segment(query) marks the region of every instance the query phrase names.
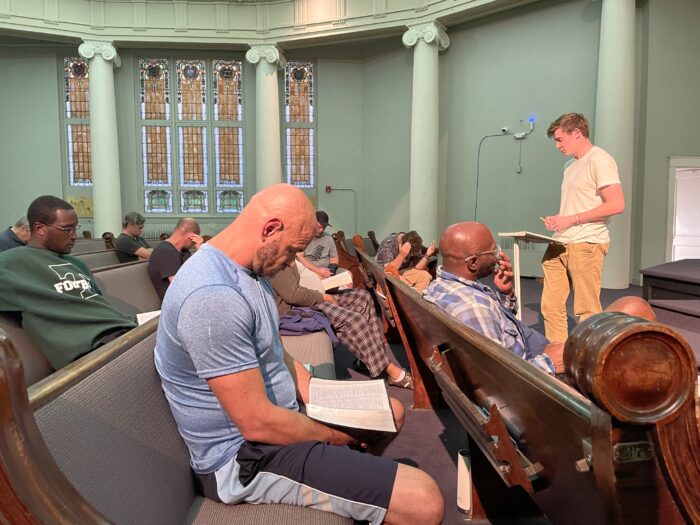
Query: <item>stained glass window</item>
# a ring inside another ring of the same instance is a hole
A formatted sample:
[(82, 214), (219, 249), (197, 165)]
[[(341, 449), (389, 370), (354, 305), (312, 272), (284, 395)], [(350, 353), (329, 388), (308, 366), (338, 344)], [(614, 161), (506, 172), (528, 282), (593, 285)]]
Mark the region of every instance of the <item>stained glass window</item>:
[(139, 59), (140, 98), (141, 118), (144, 120), (166, 120), (170, 119), (169, 63), (167, 59)]
[(186, 190), (181, 193), (181, 212), (189, 214), (204, 213), (208, 213), (208, 196), (207, 192), (199, 190)]
[(288, 183), (301, 187), (314, 187), (314, 130), (309, 128), (286, 128), (286, 165), (287, 179)]
[(285, 69), (285, 114), (286, 122), (313, 122), (314, 118), (314, 83), (313, 64), (309, 62), (288, 62)]
[(240, 212), (243, 208), (243, 192), (232, 190), (224, 190), (222, 191), (217, 191), (217, 211), (221, 213), (233, 213)]
[(206, 128), (202, 127), (178, 127), (179, 139), (179, 148), (180, 184), (183, 186), (207, 186), (207, 153)]
[(227, 61), (219, 60), (213, 62), (213, 96), (214, 120), (232, 120), (237, 121), (242, 120), (242, 90), (241, 79), (242, 65), (240, 61)]
[(218, 127), (214, 129), (215, 137), (215, 150), (216, 182), (217, 186), (242, 186), (243, 162), (243, 128), (239, 127), (222, 128)]
[(67, 140), (68, 166), (70, 185), (75, 186), (89, 186), (92, 184), (91, 163), (90, 134), (90, 129), (88, 124), (67, 124)]
[(312, 62), (288, 62), (285, 67), (285, 82), (284, 101), (285, 123), (285, 167), (287, 182), (302, 188), (313, 188), (315, 184), (315, 153), (314, 134), (315, 130), (314, 115), (314, 99), (315, 95), (314, 68)]
[(171, 154), (170, 127), (164, 126), (142, 126), (142, 153), (144, 184), (146, 186), (168, 186), (172, 184), (171, 169)]
[(64, 58), (64, 79), (65, 83), (64, 87), (67, 118), (89, 118), (88, 64), (82, 59), (78, 58)]
[(176, 68), (177, 72), (177, 80), (178, 118), (181, 120), (202, 120), (206, 118), (206, 73), (204, 61), (190, 61), (178, 60)]
[(145, 191), (145, 211), (149, 213), (172, 213), (173, 209), (172, 204), (172, 191), (160, 189), (152, 190)]
[[(243, 96), (243, 65), (240, 60), (218, 59), (191, 59), (180, 57), (139, 59), (140, 107), (144, 209), (148, 213), (211, 214), (240, 212), (244, 203)], [(170, 78), (174, 78), (175, 108), (170, 110)]]
[(92, 180), (90, 137), (89, 114), (89, 72), (87, 62), (81, 58), (68, 57), (63, 60), (64, 71), (63, 75), (64, 83), (64, 90), (65, 112), (64, 116), (66, 143), (68, 181), (70, 186), (92, 186)]

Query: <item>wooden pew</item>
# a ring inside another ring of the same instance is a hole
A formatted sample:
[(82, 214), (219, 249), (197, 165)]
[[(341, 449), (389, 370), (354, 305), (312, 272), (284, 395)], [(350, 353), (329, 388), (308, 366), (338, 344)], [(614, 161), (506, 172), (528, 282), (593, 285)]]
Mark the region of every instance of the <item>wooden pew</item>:
[[(373, 230), (369, 230), (368, 233), (368, 237), (373, 245), (375, 254), (379, 247), (380, 243), (377, 238), (376, 234)], [(369, 253), (371, 252), (366, 252)]]
[(353, 288), (365, 289), (364, 280), (360, 268), (360, 264), (351, 242), (346, 239), (343, 231), (339, 231), (333, 235), (333, 236), (338, 254), (339, 262), (339, 266), (346, 269), (351, 272), (353, 279)]
[(102, 251), (107, 249), (106, 244), (104, 239), (82, 239), (80, 238), (76, 240), (75, 244), (72, 249), (71, 254), (76, 256), (81, 254), (94, 252), (98, 251)]
[(238, 525), (253, 523), (328, 524), (351, 524), (350, 520), (326, 512), (284, 505), (225, 505), (197, 496), (189, 466), (189, 454), (178, 432), (161, 388), (153, 360), (157, 320), (153, 320), (84, 357), (27, 390), (24, 382), (21, 362), (9, 340), (0, 331), (0, 522), (24, 525), (53, 524), (105, 525), (111, 523), (158, 525), (224, 523)]
[(444, 405), (441, 395), (433, 374), (426, 363), (415, 353), (414, 346), (406, 337), (406, 333), (401, 326), (401, 320), (396, 314), (396, 309), (391, 296), (387, 292), (386, 278), (384, 268), (358, 246), (356, 246), (356, 253), (363, 267), (369, 278), (371, 290), (374, 294), (380, 293), (376, 297), (381, 307), (382, 313), (388, 324), (397, 329), (403, 343), (409, 361), (414, 382), (412, 409), (419, 409), (436, 408)]
[(118, 259), (114, 250), (102, 250), (98, 251), (74, 254), (75, 256), (83, 261), (91, 270), (102, 267), (112, 266), (120, 264)]
[[(397, 324), (418, 358), (431, 369), (447, 403), (507, 487), (527, 492), (553, 523), (578, 524), (606, 523), (653, 524), (700, 523), (700, 440), (695, 397), (696, 369), (691, 348), (669, 327), (616, 313), (599, 314), (578, 326), (566, 346), (567, 375), (586, 395), (545, 373), (485, 337), (465, 327), (393, 276), (386, 276), (386, 284), (397, 314)], [(478, 478), (475, 496), (479, 502)]]

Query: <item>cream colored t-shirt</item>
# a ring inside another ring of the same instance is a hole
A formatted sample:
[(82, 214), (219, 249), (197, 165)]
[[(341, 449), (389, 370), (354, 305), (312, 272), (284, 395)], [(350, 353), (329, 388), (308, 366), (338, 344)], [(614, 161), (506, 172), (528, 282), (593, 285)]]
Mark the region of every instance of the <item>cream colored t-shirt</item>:
[[(565, 216), (578, 214), (600, 206), (603, 202), (600, 193), (600, 189), (608, 185), (620, 183), (617, 165), (612, 156), (599, 147), (593, 146), (585, 155), (578, 159), (570, 162), (565, 169), (561, 190), (561, 201), (559, 214)], [(565, 243), (608, 243), (610, 239), (607, 226), (610, 217), (597, 221), (573, 226), (554, 235), (555, 238)]]

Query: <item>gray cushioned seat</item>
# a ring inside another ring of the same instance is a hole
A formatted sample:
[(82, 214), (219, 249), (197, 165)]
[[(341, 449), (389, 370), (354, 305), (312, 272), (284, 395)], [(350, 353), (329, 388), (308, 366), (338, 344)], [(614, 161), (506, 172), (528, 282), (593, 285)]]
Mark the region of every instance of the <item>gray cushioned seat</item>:
[(108, 266), (112, 266), (120, 264), (120, 262), (114, 250), (102, 250), (100, 251), (76, 254), (76, 257), (82, 260), (87, 265), (90, 270)]
[(313, 366), (313, 376), (325, 379), (336, 379), (335, 370), (335, 364), (332, 343), (328, 335), (324, 332), (316, 332), (300, 336), (282, 336), (281, 340), (284, 348), (293, 358), (303, 364), (309, 364)]
[(93, 274), (100, 288), (105, 296), (116, 309), (126, 314), (134, 314), (161, 309), (161, 302), (148, 275), (147, 268), (147, 261), (140, 261), (96, 270)]
[(178, 432), (162, 390), (153, 361), (153, 351), (156, 337), (153, 333), (76, 384), (68, 387), (34, 411), (34, 416), (49, 449), (69, 481), (93, 506), (115, 524), (144, 525), (169, 525), (181, 523), (213, 524), (260, 523), (339, 523), (351, 524), (351, 520), (311, 509), (291, 508), (285, 505), (221, 505), (196, 497), (189, 462), (188, 451)]

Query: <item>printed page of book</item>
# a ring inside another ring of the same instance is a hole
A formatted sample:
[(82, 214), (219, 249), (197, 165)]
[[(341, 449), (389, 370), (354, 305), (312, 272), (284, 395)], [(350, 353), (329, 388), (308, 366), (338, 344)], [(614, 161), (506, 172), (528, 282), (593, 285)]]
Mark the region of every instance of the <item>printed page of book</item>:
[(309, 417), (330, 424), (388, 432), (397, 432), (384, 380), (354, 381), (337, 381), (312, 378), (309, 387), (309, 402), (306, 406), (306, 412)]
[(138, 326), (142, 325), (151, 319), (160, 315), (161, 311), (159, 310), (155, 310), (157, 311), (152, 311), (140, 313), (136, 314)]
[(328, 290), (342, 286), (352, 284), (352, 274), (348, 271), (344, 271), (332, 276), (325, 278), (321, 281), (323, 285), (325, 290)]

